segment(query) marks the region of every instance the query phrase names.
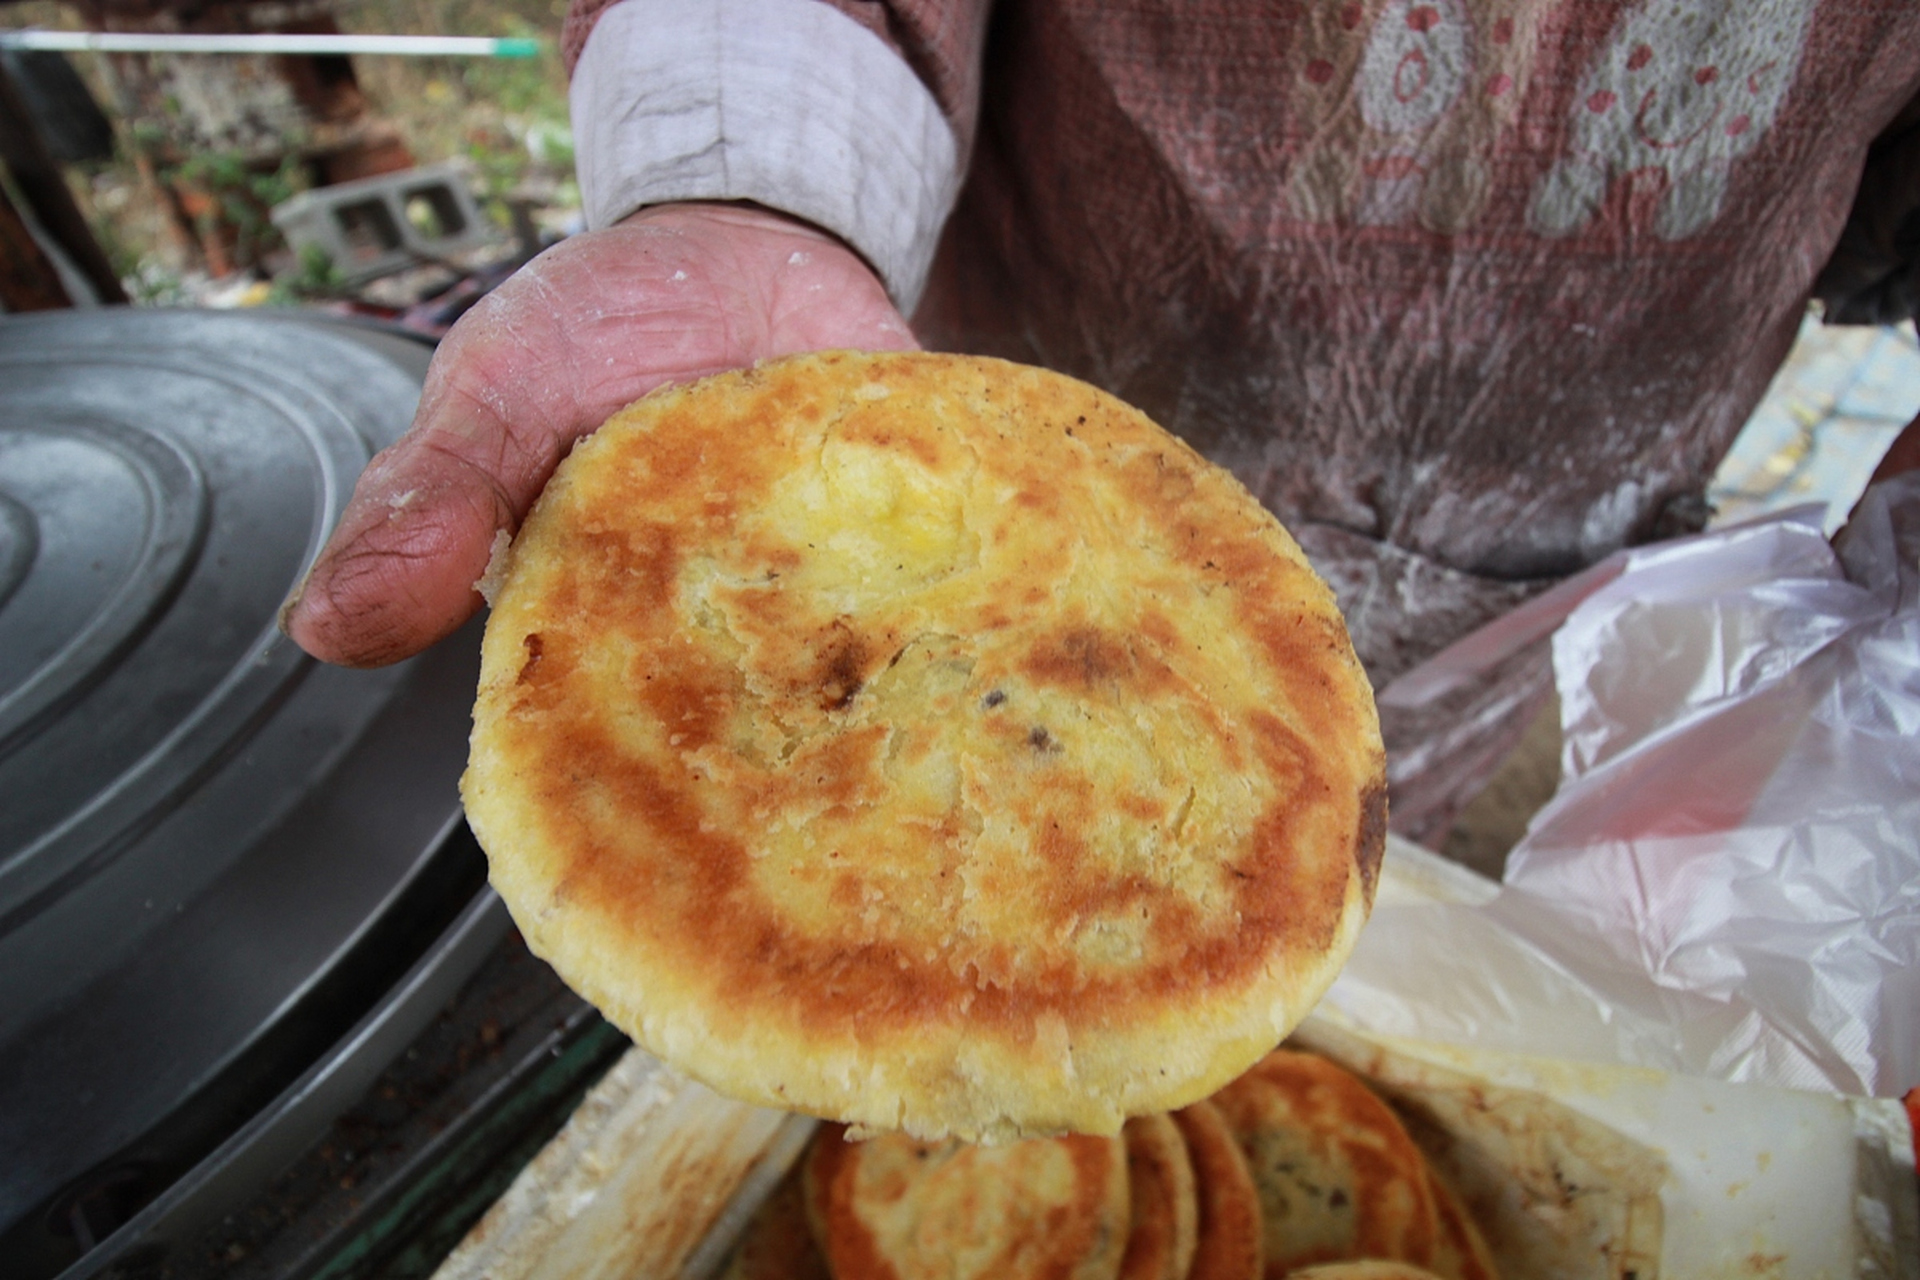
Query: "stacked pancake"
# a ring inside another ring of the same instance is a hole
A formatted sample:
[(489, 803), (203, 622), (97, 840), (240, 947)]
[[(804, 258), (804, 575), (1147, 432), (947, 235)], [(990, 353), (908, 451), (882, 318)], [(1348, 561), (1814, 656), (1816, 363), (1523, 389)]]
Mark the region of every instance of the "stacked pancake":
[(1320, 1057), (1281, 1049), (1215, 1095), (1175, 1113), (1130, 1119), (1120, 1137), (1074, 1135), (985, 1148), (950, 1140), (928, 1143), (897, 1134), (851, 1143), (839, 1125), (823, 1128), (797, 1170), (755, 1220), (728, 1271), (729, 1280), (910, 1280), (1060, 1276), (1096, 1280), (1493, 1280), (1498, 1272), (1479, 1232), (1447, 1185), (1433, 1173), (1392, 1110), (1356, 1077)]
[(1127, 1117), (1174, 1111), (1212, 1093), (1275, 1047), (1333, 980), (1367, 915), (1384, 838), (1384, 765), (1372, 697), (1332, 598), (1286, 531), (1233, 479), (1120, 401), (1076, 380), (1006, 362), (924, 354), (833, 353), (767, 364), (654, 394), (613, 418), (564, 461), (496, 569), (464, 801), (498, 889), (531, 947), (639, 1044), (725, 1095), (873, 1130), (996, 1142), (1049, 1133), (1118, 1136)]

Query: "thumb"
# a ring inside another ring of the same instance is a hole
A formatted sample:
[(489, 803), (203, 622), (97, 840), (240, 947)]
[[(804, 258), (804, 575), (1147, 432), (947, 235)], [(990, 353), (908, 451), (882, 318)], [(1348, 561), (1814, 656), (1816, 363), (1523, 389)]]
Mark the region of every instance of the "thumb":
[(282, 627), (301, 648), (323, 660), (347, 666), (380, 666), (410, 656), (450, 634), (478, 609), (481, 602), (473, 584), (484, 574), (495, 530), (513, 527), (518, 514), (496, 480), (457, 453), (434, 450), (409, 439), (381, 453), (366, 469), (326, 550), (282, 612)]

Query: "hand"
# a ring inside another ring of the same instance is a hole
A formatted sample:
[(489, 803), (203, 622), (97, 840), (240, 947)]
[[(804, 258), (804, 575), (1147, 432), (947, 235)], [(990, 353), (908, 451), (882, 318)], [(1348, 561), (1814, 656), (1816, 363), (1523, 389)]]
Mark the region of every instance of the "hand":
[(515, 530), (568, 448), (620, 408), (658, 387), (784, 355), (829, 348), (912, 349), (918, 345), (872, 270), (842, 242), (806, 224), (755, 206), (681, 203), (644, 210), (612, 228), (571, 238), (538, 257), (479, 303), (450, 330), (434, 357), (414, 422), (404, 438), (371, 460), (326, 547), (282, 616), (282, 626), (301, 647), (320, 659), (352, 666), (378, 666), (410, 656), (455, 630), (482, 603), (472, 585), (484, 572), (496, 530)]

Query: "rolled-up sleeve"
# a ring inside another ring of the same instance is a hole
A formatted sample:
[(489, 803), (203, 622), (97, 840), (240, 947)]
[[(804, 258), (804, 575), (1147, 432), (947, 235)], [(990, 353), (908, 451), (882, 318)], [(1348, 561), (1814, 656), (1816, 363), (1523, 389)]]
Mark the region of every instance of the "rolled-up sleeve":
[(578, 173), (588, 227), (604, 228), (644, 205), (691, 199), (754, 201), (810, 221), (844, 238), (874, 266), (902, 311), (910, 311), (924, 286), (941, 227), (952, 207), (961, 180), (962, 152), (956, 133), (931, 90), (897, 52), (867, 27), (817, 0), (622, 0), (597, 13), (574, 68), (571, 101)]

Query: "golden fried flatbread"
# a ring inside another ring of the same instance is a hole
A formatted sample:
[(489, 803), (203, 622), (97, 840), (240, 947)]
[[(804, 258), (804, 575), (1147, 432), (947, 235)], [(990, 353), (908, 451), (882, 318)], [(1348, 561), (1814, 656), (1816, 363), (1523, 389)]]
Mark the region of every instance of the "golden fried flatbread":
[(1117, 1133), (1124, 1119), (1203, 1098), (1273, 1047), (1331, 983), (1366, 915), (1384, 836), (1383, 757), (1370, 693), (1330, 594), (1281, 527), (1234, 481), (1124, 404), (1076, 380), (1003, 362), (936, 355), (838, 353), (768, 364), (652, 395), (613, 418), (562, 464), (506, 555), (486, 636), (464, 800), (499, 890), (532, 948), (639, 1044), (728, 1096), (885, 1130), (991, 1139), (1065, 1131)]
[(1201, 1101), (1172, 1114), (1187, 1145), (1195, 1174), (1199, 1215), (1196, 1247), (1189, 1280), (1258, 1280), (1264, 1273), (1264, 1241), (1258, 1193), (1243, 1153), (1219, 1112), (1207, 1101)]
[(895, 1133), (850, 1143), (839, 1126), (827, 1126), (816, 1136), (805, 1167), (807, 1208), (836, 1280), (1115, 1280), (1130, 1228), (1127, 1153), (1121, 1139), (1083, 1135), (1036, 1139), (989, 1147), (948, 1140), (925, 1142)]
[(722, 1280), (832, 1280), (824, 1256), (816, 1246), (805, 1203), (803, 1189), (803, 1165), (796, 1165), (751, 1219), (722, 1275)]
[(1431, 1264), (1440, 1230), (1428, 1168), (1421, 1153), (1391, 1109), (1351, 1073), (1317, 1055), (1281, 1049), (1217, 1093), (1212, 1100), (1245, 1153), (1260, 1200), (1264, 1228), (1266, 1275), (1275, 1280), (1317, 1263), (1372, 1259)]
[(1187, 1280), (1197, 1240), (1198, 1208), (1194, 1171), (1177, 1124), (1166, 1114), (1130, 1118), (1123, 1129), (1129, 1172), (1131, 1226), (1120, 1268), (1120, 1280)]

